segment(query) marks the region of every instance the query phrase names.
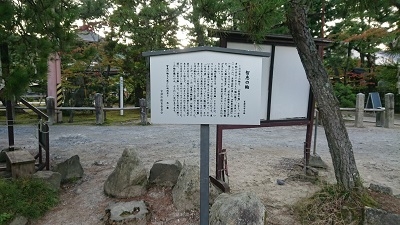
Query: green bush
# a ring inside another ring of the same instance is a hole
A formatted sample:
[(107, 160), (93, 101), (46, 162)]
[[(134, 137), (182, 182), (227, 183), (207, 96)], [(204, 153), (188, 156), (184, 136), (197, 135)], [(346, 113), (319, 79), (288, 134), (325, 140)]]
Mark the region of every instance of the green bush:
[(354, 94), (353, 89), (351, 86), (342, 84), (343, 83), (335, 83), (334, 86), (334, 91), (335, 95), (339, 101), (340, 107), (350, 108), (355, 107), (356, 95)]
[(50, 188), (49, 188), (47, 184), (42, 181), (35, 179), (26, 179), (8, 180), (0, 178), (0, 225), (5, 224), (17, 215), (21, 215), (29, 219), (39, 218), (41, 216), (48, 210), (58, 203), (58, 193)]

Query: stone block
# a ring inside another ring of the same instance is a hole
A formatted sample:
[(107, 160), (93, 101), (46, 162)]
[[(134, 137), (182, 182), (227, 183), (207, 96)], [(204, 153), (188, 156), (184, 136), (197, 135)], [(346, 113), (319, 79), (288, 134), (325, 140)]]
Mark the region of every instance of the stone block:
[(12, 172), (11, 173), (13, 178), (26, 177), (28, 177), (35, 172), (35, 160), (33, 156), (27, 151), (23, 150), (15, 150), (17, 151), (12, 151), (6, 152), (7, 162), (7, 170)]
[(132, 202), (126, 202), (112, 203), (106, 208), (105, 225), (120, 225), (124, 224), (137, 225), (146, 225), (150, 218), (151, 214), (146, 205), (144, 201), (134, 201)]

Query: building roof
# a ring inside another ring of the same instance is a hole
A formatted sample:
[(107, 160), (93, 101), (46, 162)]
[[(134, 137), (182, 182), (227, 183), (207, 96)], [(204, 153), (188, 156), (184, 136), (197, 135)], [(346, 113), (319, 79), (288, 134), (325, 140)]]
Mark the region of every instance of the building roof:
[(92, 31), (78, 31), (77, 33), (78, 37), (82, 39), (83, 41), (88, 42), (98, 42), (105, 38), (96, 33)]
[[(253, 43), (255, 41), (252, 41), (249, 34), (238, 31), (218, 30), (212, 29), (208, 29), (208, 33), (210, 37), (218, 37), (222, 39), (224, 39), (229, 42), (249, 43)], [(267, 34), (263, 39), (260, 44), (269, 44), (273, 43), (279, 45), (290, 45), (294, 46), (295, 45), (293, 40), (293, 36), (287, 35)], [(314, 38), (316, 45), (321, 46), (326, 46), (330, 45), (333, 41), (323, 38)]]

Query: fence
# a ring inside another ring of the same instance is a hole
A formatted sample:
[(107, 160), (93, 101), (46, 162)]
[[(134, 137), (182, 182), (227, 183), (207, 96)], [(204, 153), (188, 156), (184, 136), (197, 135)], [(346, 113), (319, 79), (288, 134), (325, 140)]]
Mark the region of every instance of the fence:
[[(48, 116), (25, 100), (25, 99), (21, 98), (20, 101), (26, 106), (37, 114), (38, 116), (39, 123), (38, 124), (38, 139), (39, 143), (38, 148), (38, 152), (34, 157), (36, 161), (37, 158), (39, 162), (37, 164), (38, 170), (41, 170), (45, 168), (48, 170), (50, 169), (50, 158), (49, 131), (49, 127), (47, 123), (48, 119)], [(45, 159), (43, 159), (43, 149), (45, 153)]]
[(376, 121), (376, 126), (382, 126), (386, 128), (393, 128), (394, 126), (394, 94), (391, 93), (385, 94), (385, 107), (373, 108), (365, 108), (365, 103), (364, 105), (365, 99), (365, 95), (361, 93), (359, 93), (358, 95), (357, 93), (356, 103), (356, 107), (354, 108), (340, 108), (341, 111), (355, 111), (355, 126), (358, 127), (363, 127), (364, 117), (364, 112), (373, 112), (375, 113)]
[[(55, 116), (57, 111), (62, 110), (91, 110), (96, 112), (96, 124), (103, 124), (105, 119), (104, 114), (105, 110), (106, 111), (129, 110), (140, 109), (141, 124), (144, 125), (148, 124), (147, 117), (147, 107), (145, 99), (140, 99), (140, 107), (109, 108), (104, 108), (103, 100), (102, 95), (98, 93), (95, 96), (95, 107), (56, 107), (54, 97), (46, 97), (46, 107), (35, 107), (38, 109), (46, 110), (49, 119), (48, 123), (52, 125), (55, 121)], [(359, 92), (356, 99), (356, 108), (340, 108), (341, 111), (351, 111), (355, 112), (355, 127), (363, 127), (364, 117), (364, 112), (374, 112), (376, 116), (376, 126), (382, 126), (386, 128), (394, 128), (394, 94), (391, 93), (385, 94), (385, 107), (370, 109), (372, 108), (365, 108), (365, 95)], [(23, 108), (21, 107), (15, 107), (18, 108)]]
[[(139, 99), (140, 105), (139, 107), (107, 108), (104, 107), (102, 95), (97, 93), (95, 96), (95, 107), (56, 107), (55, 102), (55, 97), (46, 97), (46, 107), (40, 106), (34, 108), (46, 111), (48, 119), (47, 124), (52, 125), (56, 120), (56, 112), (64, 110), (85, 111), (83, 110), (94, 111), (96, 116), (96, 124), (103, 124), (105, 119), (105, 111), (131, 110), (135, 110), (140, 109), (140, 119), (141, 117), (140, 125), (147, 125), (148, 123), (147, 108), (147, 104), (145, 99)], [(25, 107), (15, 106), (14, 109), (29, 109), (29, 107)], [(4, 110), (6, 107), (0, 107), (0, 110)]]
[(55, 101), (55, 97), (47, 97), (46, 100), (46, 108), (47, 114), (49, 117), (49, 124), (53, 124), (56, 120), (55, 121), (56, 112), (60, 110), (88, 110), (95, 111), (96, 120), (96, 124), (103, 124), (105, 119), (105, 111), (131, 110), (140, 109), (141, 116), (141, 124), (144, 125), (148, 124), (147, 119), (147, 107), (145, 99), (140, 99), (140, 107), (135, 107), (113, 108), (106, 108), (104, 107), (102, 94), (97, 93), (95, 96), (95, 106), (93, 107), (56, 107)]

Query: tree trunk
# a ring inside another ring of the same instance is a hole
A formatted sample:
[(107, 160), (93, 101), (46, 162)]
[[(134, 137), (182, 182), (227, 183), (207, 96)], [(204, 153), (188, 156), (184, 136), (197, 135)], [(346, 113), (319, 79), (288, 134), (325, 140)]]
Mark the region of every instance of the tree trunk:
[(5, 86), (3, 90), (5, 94), (4, 99), (5, 97), (6, 112), (8, 131), (9, 146), (9, 150), (13, 151), (14, 149), (14, 104), (12, 104), (13, 96), (10, 95), (10, 90), (6, 90), (7, 86), (7, 83), (6, 83), (9, 79), (10, 73), (10, 58), (8, 44), (4, 42), (0, 44), (0, 60), (2, 78), (4, 79), (5, 83)]
[(290, 0), (288, 4), (287, 15), (287, 21), (289, 29), (292, 35), (312, 89), (319, 107), (321, 118), (323, 123), (334, 168), (337, 184), (347, 190), (362, 186), (353, 153), (352, 146), (340, 110), (338, 100), (334, 95), (333, 88), (330, 82), (327, 72), (324, 67), (321, 59), (318, 54), (316, 46), (307, 24), (305, 0)]

